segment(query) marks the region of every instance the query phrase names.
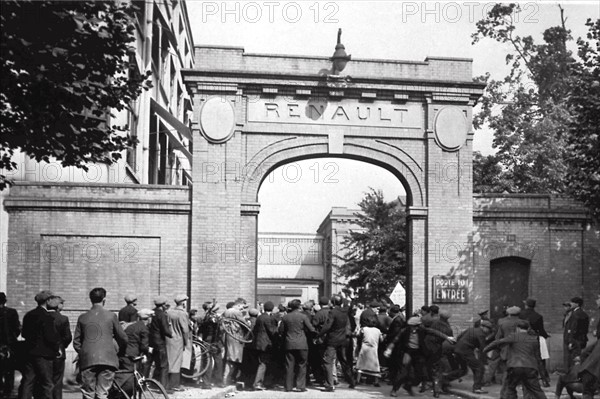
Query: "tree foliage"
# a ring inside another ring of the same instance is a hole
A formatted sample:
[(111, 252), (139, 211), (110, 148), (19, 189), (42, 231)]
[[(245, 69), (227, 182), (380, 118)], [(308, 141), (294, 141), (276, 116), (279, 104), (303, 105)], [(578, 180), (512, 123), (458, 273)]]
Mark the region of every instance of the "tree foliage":
[[(105, 1), (54, 1), (2, 0), (1, 17), (1, 46), (2, 56), (0, 76), (1, 82), (0, 105), (0, 170), (11, 171), (18, 167), (11, 157), (17, 149), (38, 161), (58, 160), (65, 166), (74, 166), (86, 169), (85, 164), (91, 162), (111, 163), (120, 158), (120, 151), (136, 142), (126, 134), (127, 126), (112, 126), (107, 123), (110, 110), (121, 111), (131, 103), (148, 84), (149, 73), (136, 73), (131, 62), (135, 50), (132, 44), (135, 39), (134, 15), (136, 8), (129, 2)], [(0, 175), (0, 189), (9, 183), (5, 175)]]
[[(474, 118), (474, 127), (479, 128), (486, 125), (494, 131), (493, 147), (497, 152), (493, 155), (485, 157), (478, 155), (474, 158), (474, 191), (479, 192), (551, 193), (568, 193), (586, 203), (596, 215), (600, 215), (598, 167), (598, 126), (594, 119), (598, 113), (598, 103), (582, 101), (589, 95), (599, 96), (593, 83), (598, 81), (598, 26), (588, 21), (590, 32), (588, 39), (594, 44), (578, 39), (580, 60), (575, 59), (566, 45), (573, 39), (564, 22), (561, 26), (551, 27), (544, 31), (542, 44), (535, 43), (531, 36), (522, 37), (517, 35), (513, 17), (520, 12), (520, 6), (513, 4), (508, 5), (496, 4), (489, 12), (486, 18), (477, 23), (477, 32), (473, 34), (473, 43), (485, 38), (510, 45), (511, 50), (506, 56), (506, 62), (510, 67), (510, 73), (502, 80), (490, 79), (489, 74), (484, 78), (488, 84), (481, 101), (481, 110)], [(485, 170), (497, 174), (492, 177), (479, 172)]]
[(349, 279), (348, 285), (356, 290), (360, 299), (364, 300), (389, 296), (398, 281), (405, 282), (407, 271), (406, 251), (407, 247), (406, 230), (406, 214), (403, 206), (399, 201), (385, 202), (381, 190), (375, 190), (371, 188), (359, 204), (361, 212), (357, 213), (359, 229), (350, 232), (343, 242), (343, 255), (339, 258), (344, 262), (339, 271), (340, 275)]
[(588, 41), (582, 39), (578, 40), (580, 62), (575, 65), (571, 72), (572, 84), (568, 101), (572, 113), (576, 116), (569, 125), (569, 134), (567, 140), (569, 171), (567, 183), (569, 191), (574, 197), (587, 205), (592, 211), (597, 220), (600, 220), (600, 19), (595, 21), (588, 20), (589, 32), (587, 36)]

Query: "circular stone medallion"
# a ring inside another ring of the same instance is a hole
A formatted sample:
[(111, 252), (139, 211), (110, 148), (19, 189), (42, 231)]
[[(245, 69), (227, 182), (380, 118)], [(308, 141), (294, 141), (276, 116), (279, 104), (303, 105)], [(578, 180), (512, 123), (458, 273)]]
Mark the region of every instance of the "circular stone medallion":
[(434, 124), (436, 137), (438, 143), (444, 150), (455, 151), (461, 148), (465, 143), (467, 136), (467, 121), (462, 111), (456, 107), (444, 107), (437, 113)]
[(222, 143), (226, 141), (232, 136), (235, 125), (235, 112), (231, 103), (226, 99), (219, 96), (208, 98), (201, 108), (199, 120), (202, 133), (208, 141), (215, 143)]

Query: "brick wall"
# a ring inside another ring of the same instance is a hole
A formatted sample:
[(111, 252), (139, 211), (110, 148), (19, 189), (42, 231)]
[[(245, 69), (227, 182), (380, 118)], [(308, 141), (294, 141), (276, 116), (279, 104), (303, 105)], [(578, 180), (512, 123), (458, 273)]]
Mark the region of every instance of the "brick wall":
[(185, 187), (56, 183), (17, 183), (11, 190), (4, 204), (9, 214), (9, 240), (6, 247), (8, 291), (9, 302), (19, 311), (21, 316), (36, 305), (33, 299), (36, 293), (43, 289), (51, 289), (65, 298), (65, 312), (74, 321), (81, 312), (89, 308), (88, 292), (94, 287), (101, 286), (107, 289), (107, 308), (117, 310), (124, 305), (123, 296), (130, 293), (138, 295), (138, 307), (153, 307), (152, 299), (158, 295), (165, 295), (172, 300), (177, 293), (188, 293), (188, 224), (190, 209), (189, 190)]

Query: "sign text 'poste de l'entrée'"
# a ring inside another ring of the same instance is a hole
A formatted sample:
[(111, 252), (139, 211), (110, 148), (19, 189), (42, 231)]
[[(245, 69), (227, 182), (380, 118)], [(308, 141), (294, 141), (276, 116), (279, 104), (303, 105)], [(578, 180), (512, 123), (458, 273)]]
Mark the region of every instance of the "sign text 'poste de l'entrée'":
[(433, 276), (433, 298), (432, 302), (437, 303), (468, 303), (469, 281), (468, 277), (460, 276), (454, 276), (450, 277), (444, 276)]
[(336, 101), (291, 99), (267, 99), (263, 98), (248, 102), (248, 122), (284, 123), (357, 126), (409, 128), (422, 128), (422, 106), (417, 104), (397, 104), (381, 101), (361, 102), (357, 100), (345, 99)]

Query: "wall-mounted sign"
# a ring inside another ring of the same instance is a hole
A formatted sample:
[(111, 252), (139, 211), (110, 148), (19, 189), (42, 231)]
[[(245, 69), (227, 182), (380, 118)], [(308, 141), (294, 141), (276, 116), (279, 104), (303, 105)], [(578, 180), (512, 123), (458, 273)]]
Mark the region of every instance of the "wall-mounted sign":
[(394, 104), (382, 101), (362, 102), (350, 99), (332, 100), (322, 98), (314, 99), (285, 99), (281, 98), (271, 99), (260, 98), (248, 100), (248, 122), (255, 122), (305, 124), (361, 126), (407, 128), (423, 128), (423, 107), (419, 104)]
[(462, 276), (454, 276), (450, 277), (446, 276), (433, 276), (433, 296), (432, 303), (468, 303), (469, 281), (468, 277)]

